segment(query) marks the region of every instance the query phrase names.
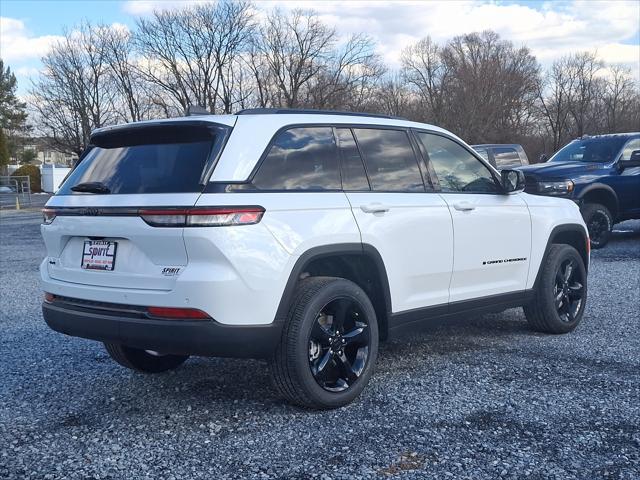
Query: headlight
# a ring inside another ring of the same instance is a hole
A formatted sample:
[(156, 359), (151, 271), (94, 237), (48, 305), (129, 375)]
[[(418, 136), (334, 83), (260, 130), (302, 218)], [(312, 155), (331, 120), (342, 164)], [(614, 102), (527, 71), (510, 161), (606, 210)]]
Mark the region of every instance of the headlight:
[(548, 182), (538, 182), (538, 193), (545, 195), (558, 196), (567, 196), (571, 194), (574, 189), (574, 183), (569, 180), (564, 181)]

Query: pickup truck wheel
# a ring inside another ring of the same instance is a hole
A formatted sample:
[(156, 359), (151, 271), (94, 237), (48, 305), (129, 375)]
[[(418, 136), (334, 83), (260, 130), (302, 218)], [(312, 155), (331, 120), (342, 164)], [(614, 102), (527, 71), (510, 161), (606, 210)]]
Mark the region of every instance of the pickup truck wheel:
[(122, 366), (137, 371), (147, 373), (158, 373), (174, 369), (179, 366), (187, 360), (190, 356), (166, 354), (162, 354), (154, 351), (138, 349), (116, 344), (108, 343), (104, 343), (105, 348), (113, 360)]
[(378, 327), (374, 308), (365, 292), (356, 284), (346, 279), (330, 277), (310, 277), (300, 281), (289, 310), (281, 341), (271, 361), (272, 378), (275, 386), (288, 401), (308, 408), (325, 409), (336, 408), (350, 403), (361, 393), (372, 375), (378, 351)]
[(591, 248), (596, 249), (604, 247), (608, 243), (613, 225), (613, 217), (609, 210), (603, 205), (595, 203), (587, 203), (581, 209), (583, 218), (587, 226), (589, 232)]
[(541, 266), (542, 270), (535, 292), (534, 300), (528, 305), (523, 308), (529, 324), (537, 331), (556, 334), (569, 332), (575, 329), (582, 318), (586, 302), (587, 292), (587, 276), (582, 258), (575, 248), (568, 245), (553, 244)]

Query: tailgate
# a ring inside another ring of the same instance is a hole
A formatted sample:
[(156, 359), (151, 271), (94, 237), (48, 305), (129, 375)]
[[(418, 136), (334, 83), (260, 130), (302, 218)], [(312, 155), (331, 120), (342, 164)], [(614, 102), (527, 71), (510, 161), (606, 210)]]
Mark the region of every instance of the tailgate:
[(222, 149), (231, 127), (218, 123), (190, 120), (141, 123), (107, 128), (95, 131), (91, 137), (91, 142), (80, 162), (47, 204), (42, 232), (47, 250), (47, 265), (49, 276), (57, 280), (85, 285), (142, 290), (171, 290), (188, 261), (183, 235), (184, 222), (156, 224), (144, 212), (169, 210), (172, 214), (163, 216), (163, 221), (178, 218), (177, 209), (187, 209), (195, 205)]
[[(171, 290), (177, 277), (188, 261), (183, 235), (183, 228), (157, 228), (149, 225), (130, 207), (94, 207), (86, 205), (99, 201), (100, 196), (84, 196), (81, 201), (85, 206), (81, 208), (69, 207), (69, 197), (53, 197), (47, 207), (52, 208), (60, 213), (51, 224), (41, 226), (48, 257), (47, 265), (49, 274), (53, 279), (86, 285), (151, 290)], [(115, 244), (115, 256), (113, 260), (113, 270), (89, 270), (82, 267), (85, 242), (98, 240)], [(155, 195), (124, 195), (118, 197), (118, 202), (141, 207), (152, 207), (156, 204), (172, 201), (173, 205), (192, 206), (200, 194), (180, 194), (176, 195), (162, 195), (162, 201)]]

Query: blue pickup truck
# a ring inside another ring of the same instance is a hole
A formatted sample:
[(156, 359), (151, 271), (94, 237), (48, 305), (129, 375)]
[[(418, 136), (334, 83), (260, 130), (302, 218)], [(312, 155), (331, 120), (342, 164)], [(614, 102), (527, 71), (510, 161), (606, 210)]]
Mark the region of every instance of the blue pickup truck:
[(630, 219), (640, 219), (640, 133), (623, 133), (617, 134), (582, 137), (571, 142), (557, 152), (545, 163), (519, 167), (525, 174), (526, 184), (525, 191), (532, 194), (547, 195), (572, 199), (580, 205), (582, 214), (589, 231), (592, 248), (601, 248), (609, 241), (613, 224)]

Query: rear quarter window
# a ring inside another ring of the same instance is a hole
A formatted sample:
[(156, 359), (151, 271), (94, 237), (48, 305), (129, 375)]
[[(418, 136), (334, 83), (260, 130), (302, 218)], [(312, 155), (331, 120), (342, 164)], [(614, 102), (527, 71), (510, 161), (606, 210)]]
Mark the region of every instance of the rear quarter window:
[(262, 162), (252, 182), (254, 187), (260, 190), (307, 190), (311, 191), (326, 190), (341, 190), (341, 183), (338, 162), (338, 155), (331, 127), (294, 127), (281, 132), (275, 138), (266, 156)]
[(515, 148), (507, 147), (494, 147), (493, 150), (496, 164), (497, 168), (501, 169), (514, 166), (521, 166), (522, 162), (518, 153)]

